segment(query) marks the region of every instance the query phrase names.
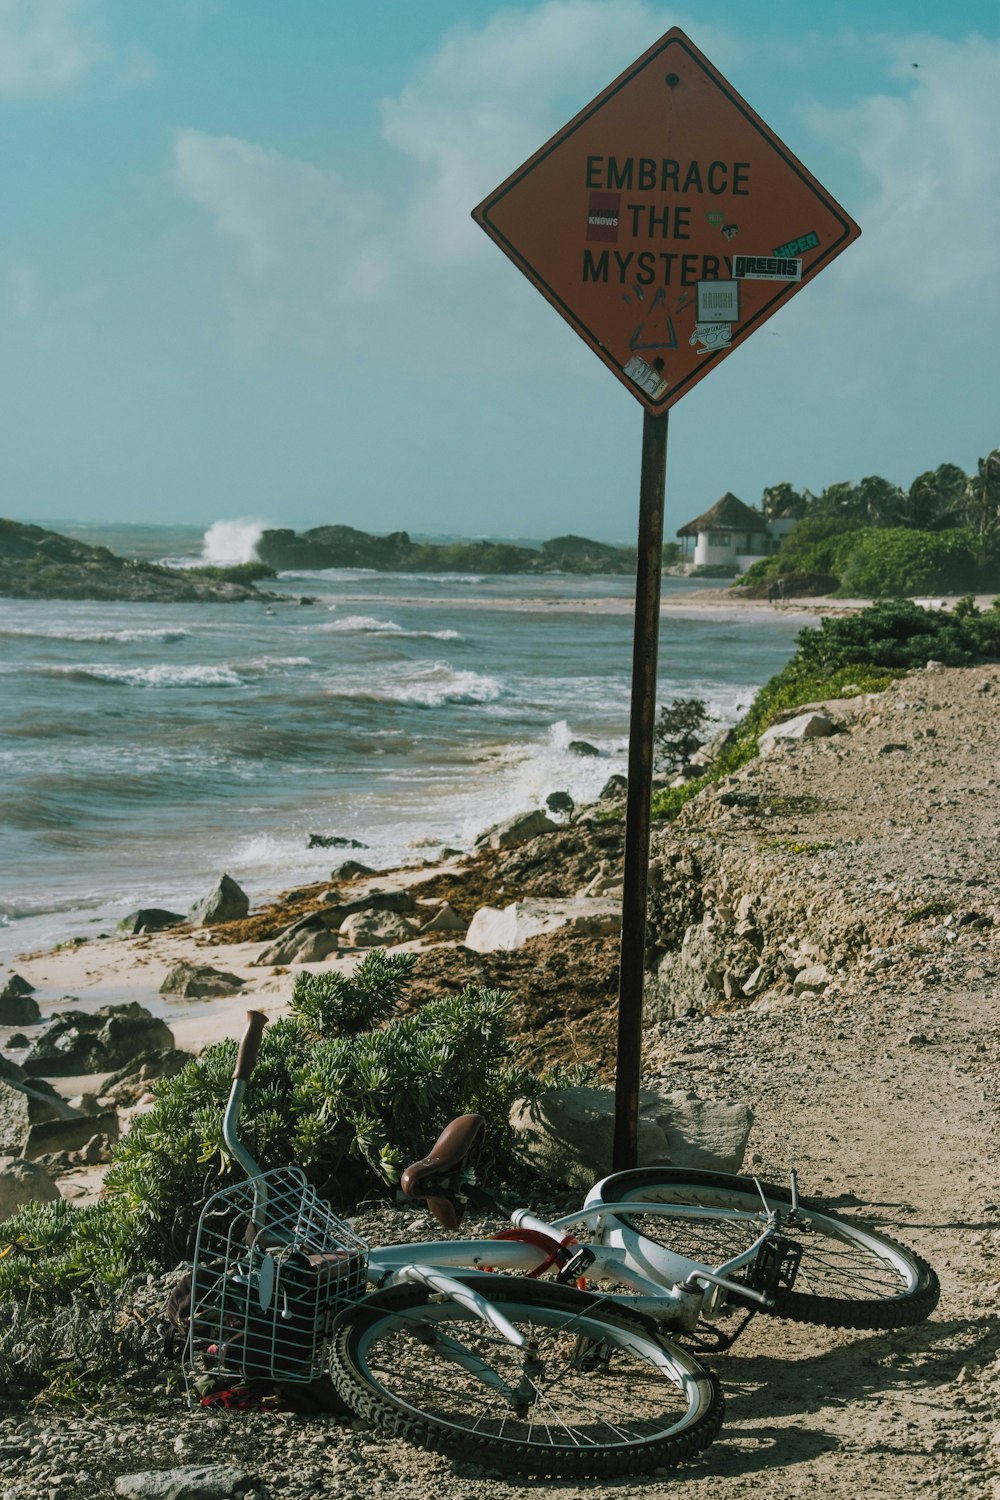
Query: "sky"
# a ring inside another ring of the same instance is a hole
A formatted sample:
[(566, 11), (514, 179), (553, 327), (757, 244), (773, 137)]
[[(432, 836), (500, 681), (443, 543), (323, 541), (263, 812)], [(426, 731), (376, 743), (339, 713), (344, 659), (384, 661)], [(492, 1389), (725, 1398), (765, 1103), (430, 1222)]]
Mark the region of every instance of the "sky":
[(474, 206), (672, 25), (680, 26), (857, 221), (863, 236), (671, 410), (667, 477), (666, 536), (731, 490), (751, 505), (781, 480), (812, 490), (877, 473), (901, 485), (945, 461), (969, 470), (1000, 441), (997, 369), (1000, 299), (1000, 15), (996, 1), (830, 0), (824, 6), (669, 5), (650, 0), (550, 0), (514, 5), (448, 0), (0, 0), (0, 432), (0, 514), (26, 521), (249, 522), (300, 529), (330, 523), (430, 534), (548, 537), (570, 532), (628, 544), (636, 540), (642, 408), (469, 217)]

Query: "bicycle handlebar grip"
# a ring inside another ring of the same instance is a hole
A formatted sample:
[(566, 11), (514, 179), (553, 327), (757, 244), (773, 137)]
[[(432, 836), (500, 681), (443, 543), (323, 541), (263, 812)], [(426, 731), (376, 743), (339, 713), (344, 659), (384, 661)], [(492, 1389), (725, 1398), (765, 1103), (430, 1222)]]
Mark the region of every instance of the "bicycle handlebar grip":
[(247, 1024), (240, 1042), (232, 1081), (249, 1081), (258, 1057), (263, 1032), (269, 1020), (263, 1011), (254, 1010), (247, 1012)]

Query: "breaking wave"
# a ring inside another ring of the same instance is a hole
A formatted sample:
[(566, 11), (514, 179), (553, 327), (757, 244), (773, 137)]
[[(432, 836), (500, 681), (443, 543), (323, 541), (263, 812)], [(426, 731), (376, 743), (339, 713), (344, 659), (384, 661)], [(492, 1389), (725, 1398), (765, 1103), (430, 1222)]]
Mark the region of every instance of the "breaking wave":
[(204, 534), (202, 555), (198, 560), (199, 565), (232, 566), (257, 560), (256, 546), (268, 523), (257, 520), (243, 518), (230, 521), (220, 520), (212, 524)]
[(415, 639), (431, 639), (447, 641), (464, 639), (458, 631), (448, 628), (435, 631), (431, 630), (416, 630), (408, 629), (390, 620), (380, 620), (371, 616), (349, 615), (323, 625), (319, 628), (325, 632), (370, 634)]
[(45, 630), (11, 627), (0, 630), (0, 637), (11, 637), (96, 644), (125, 643), (168, 643), (188, 638), (191, 634), (190, 630), (182, 628), (143, 628), (116, 630), (61, 630), (57, 628)]
[(467, 670), (458, 670), (443, 662), (424, 661), (400, 665), (383, 671), (381, 681), (352, 684), (339, 682), (328, 690), (336, 697), (377, 702), (409, 704), (426, 707), (436, 707), (451, 703), (492, 703), (500, 699), (503, 693), (502, 685), (496, 678)]

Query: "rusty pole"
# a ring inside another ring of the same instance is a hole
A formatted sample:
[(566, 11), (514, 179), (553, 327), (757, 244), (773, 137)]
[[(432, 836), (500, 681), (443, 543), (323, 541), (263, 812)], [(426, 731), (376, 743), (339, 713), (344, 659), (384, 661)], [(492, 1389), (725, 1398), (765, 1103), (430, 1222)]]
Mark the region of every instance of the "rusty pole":
[(619, 991), (613, 1171), (627, 1170), (637, 1165), (638, 1117), (651, 797), (659, 623), (668, 412), (654, 414), (644, 413), (642, 449), (632, 677)]

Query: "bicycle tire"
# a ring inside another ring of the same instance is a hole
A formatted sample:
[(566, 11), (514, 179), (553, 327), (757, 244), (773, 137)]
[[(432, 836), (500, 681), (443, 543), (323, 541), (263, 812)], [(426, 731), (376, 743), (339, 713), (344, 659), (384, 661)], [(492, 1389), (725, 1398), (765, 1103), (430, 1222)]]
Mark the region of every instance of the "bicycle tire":
[[(909, 1248), (879, 1231), (826, 1209), (814, 1200), (798, 1199), (798, 1217), (788, 1220), (787, 1235), (803, 1248), (794, 1287), (776, 1289), (771, 1307), (756, 1309), (790, 1321), (861, 1330), (885, 1330), (911, 1326), (930, 1316), (941, 1295), (938, 1277), (930, 1265)], [(760, 1192), (755, 1179), (705, 1171), (651, 1167), (609, 1175), (591, 1191), (587, 1206), (632, 1200), (706, 1209), (704, 1219), (635, 1214), (617, 1218), (650, 1242), (713, 1267), (724, 1263), (758, 1237), (764, 1221)], [(793, 1208), (790, 1190), (779, 1185), (760, 1183), (767, 1202), (781, 1212)], [(761, 1211), (760, 1225), (727, 1222), (722, 1216), (725, 1210)]]
[[(376, 1428), (452, 1458), (522, 1475), (576, 1478), (621, 1475), (677, 1465), (703, 1450), (717, 1435), (724, 1413), (723, 1397), (716, 1378), (688, 1352), (661, 1336), (648, 1318), (569, 1287), (514, 1277), (461, 1275), (522, 1330), (537, 1338), (545, 1373), (525, 1371), (520, 1351), (459, 1303), (417, 1285), (404, 1284), (370, 1296), (343, 1316), (333, 1339), (330, 1374), (339, 1395), (352, 1410)], [(433, 1342), (458, 1341), (511, 1385), (531, 1388), (526, 1408), (519, 1411)]]

